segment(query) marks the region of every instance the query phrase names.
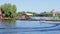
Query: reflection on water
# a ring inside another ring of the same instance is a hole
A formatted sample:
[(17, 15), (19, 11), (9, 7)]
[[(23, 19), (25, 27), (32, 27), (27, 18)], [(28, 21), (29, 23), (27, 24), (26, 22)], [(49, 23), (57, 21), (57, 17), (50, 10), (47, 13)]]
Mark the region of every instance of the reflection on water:
[[(57, 25), (45, 23), (40, 23), (40, 21), (27, 21), (15, 20), (0, 20), (0, 33), (3, 34), (47, 34), (48, 31), (48, 34), (52, 34), (50, 33), (54, 34), (60, 34), (60, 25)], [(55, 32), (56, 33), (54, 33), (54, 32)]]
[(2, 20), (0, 20), (0, 25), (2, 22)]
[(4, 25), (5, 26), (7, 27), (5, 28), (11, 27), (15, 27), (15, 22), (17, 21), (13, 20), (2, 20), (2, 22)]

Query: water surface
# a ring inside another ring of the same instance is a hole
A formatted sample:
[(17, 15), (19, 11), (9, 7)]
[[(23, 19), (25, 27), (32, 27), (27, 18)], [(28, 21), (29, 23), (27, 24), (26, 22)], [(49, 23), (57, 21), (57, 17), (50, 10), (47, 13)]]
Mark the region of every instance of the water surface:
[(46, 23), (42, 23), (39, 21), (28, 21), (16, 20), (0, 20), (0, 33), (3, 34), (60, 34), (60, 24), (52, 24)]

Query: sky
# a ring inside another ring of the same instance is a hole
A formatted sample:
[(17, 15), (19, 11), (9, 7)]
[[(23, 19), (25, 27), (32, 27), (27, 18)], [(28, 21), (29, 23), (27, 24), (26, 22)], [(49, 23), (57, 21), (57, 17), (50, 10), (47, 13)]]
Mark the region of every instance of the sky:
[(60, 0), (0, 0), (0, 5), (5, 4), (3, 3), (8, 3), (15, 4), (17, 7), (17, 12), (22, 11), (26, 11), (37, 12), (38, 13), (44, 11), (51, 11), (53, 9), (57, 10), (55, 11), (60, 11)]

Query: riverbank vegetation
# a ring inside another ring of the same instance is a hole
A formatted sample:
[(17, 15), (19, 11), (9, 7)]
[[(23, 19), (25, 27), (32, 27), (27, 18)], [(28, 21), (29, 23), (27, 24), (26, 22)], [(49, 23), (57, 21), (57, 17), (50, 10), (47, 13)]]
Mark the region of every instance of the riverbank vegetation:
[(16, 17), (16, 9), (17, 11), (16, 5), (13, 5), (9, 3), (8, 3), (1, 5), (2, 11), (2, 16), (5, 17), (13, 18)]
[[(17, 12), (17, 8), (16, 5), (10, 4), (11, 3), (6, 3), (2, 5), (0, 5), (0, 7), (2, 10), (2, 17), (5, 18), (5, 17), (10, 18), (17, 18), (15, 17), (19, 16), (24, 13), (29, 13), (33, 15), (31, 16), (37, 16), (35, 15), (39, 13), (28, 11), (21, 11)], [(48, 14), (48, 16), (51, 16), (54, 9), (48, 12), (46, 11), (42, 12), (42, 10), (40, 14)], [(57, 14), (60, 19), (60, 13), (58, 11)]]

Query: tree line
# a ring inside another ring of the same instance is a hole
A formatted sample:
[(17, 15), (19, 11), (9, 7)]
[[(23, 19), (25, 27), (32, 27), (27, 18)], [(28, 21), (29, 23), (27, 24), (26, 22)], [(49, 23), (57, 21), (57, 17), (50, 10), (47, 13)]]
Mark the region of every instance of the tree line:
[[(14, 18), (21, 15), (21, 14), (25, 12), (26, 11), (18, 12), (17, 13), (17, 9), (16, 5), (8, 3), (4, 3), (6, 4), (0, 5), (0, 7), (2, 10), (2, 17)], [(49, 11), (51, 12), (46, 12), (46, 11), (39, 13), (42, 14), (48, 14), (50, 16), (51, 13), (52, 15), (53, 10)], [(26, 13), (30, 13), (34, 15), (32, 16), (34, 16), (38, 13), (32, 12), (27, 11)], [(60, 18), (60, 13), (57, 12), (58, 17)]]

